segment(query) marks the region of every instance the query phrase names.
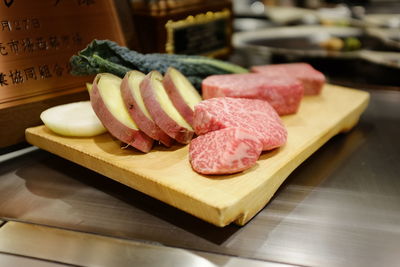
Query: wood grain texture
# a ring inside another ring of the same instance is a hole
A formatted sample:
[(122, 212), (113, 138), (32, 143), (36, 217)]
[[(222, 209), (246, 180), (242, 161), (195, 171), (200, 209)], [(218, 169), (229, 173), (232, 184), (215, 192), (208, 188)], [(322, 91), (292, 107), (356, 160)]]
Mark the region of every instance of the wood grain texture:
[(52, 133), (44, 126), (26, 129), (26, 140), (34, 145), (98, 172), (108, 177), (169, 204), (211, 223), (221, 227), (233, 222), (243, 226), (261, 209), (265, 206), (290, 173), (315, 151), (336, 134), (349, 130), (357, 123), (360, 116), (367, 106), (369, 101), (369, 94), (365, 92), (331, 85), (326, 85), (321, 95), (305, 97), (297, 114), (283, 117), (284, 122), (288, 130), (288, 141), (285, 146), (267, 153), (263, 153), (255, 166), (242, 173), (223, 176), (205, 176), (195, 173), (191, 168), (188, 158), (188, 146), (174, 146), (168, 149), (158, 145), (149, 154), (144, 154), (132, 149), (121, 149), (121, 144), (111, 138), (110, 134), (105, 134), (92, 138), (72, 138), (62, 137)]

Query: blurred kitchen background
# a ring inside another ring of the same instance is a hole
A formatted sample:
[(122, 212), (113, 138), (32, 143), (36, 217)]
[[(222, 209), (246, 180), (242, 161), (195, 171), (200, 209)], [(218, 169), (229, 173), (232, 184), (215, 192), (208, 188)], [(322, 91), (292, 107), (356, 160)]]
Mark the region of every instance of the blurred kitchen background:
[[(304, 61), (309, 63), (327, 75), (329, 82), (342, 85), (366, 88), (373, 88), (377, 85), (386, 89), (400, 90), (400, 0), (394, 0), (235, 0), (205, 1), (193, 0), (131, 0), (135, 27), (141, 52), (167, 52), (191, 54), (204, 54), (223, 58), (246, 67), (253, 65)], [(174, 39), (164, 26), (169, 21), (181, 21), (191, 14), (195, 19), (197, 14), (210, 12), (217, 13), (227, 8), (230, 12), (229, 25), (230, 29), (229, 44), (224, 45), (230, 49), (220, 49), (215, 53), (204, 53), (205, 48), (194, 45), (183, 47), (181, 45), (194, 40), (194, 36), (203, 35), (202, 44), (212, 49), (223, 43), (221, 24), (195, 30), (185, 32), (187, 38), (175, 35), (182, 25), (178, 24), (172, 27), (175, 31)], [(166, 51), (171, 45), (171, 38), (175, 40), (175, 50)], [(218, 36), (211, 41), (211, 35)]]
[(237, 48), (234, 60), (246, 64), (258, 64), (303, 61), (309, 62), (316, 68), (324, 72), (332, 83), (368, 88), (373, 88), (377, 85), (384, 85), (386, 89), (400, 90), (400, 0), (352, 0), (348, 1), (334, 0), (283, 0), (247, 1), (235, 0), (233, 4), (234, 12), (234, 29), (233, 44)]

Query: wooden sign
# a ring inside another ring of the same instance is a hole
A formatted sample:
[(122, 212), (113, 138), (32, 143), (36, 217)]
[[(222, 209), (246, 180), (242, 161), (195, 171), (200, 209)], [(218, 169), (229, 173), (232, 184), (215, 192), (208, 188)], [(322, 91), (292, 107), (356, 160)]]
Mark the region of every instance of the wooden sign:
[(130, 1), (132, 6), (133, 21), (135, 25), (146, 25), (146, 27), (137, 27), (137, 41), (140, 45), (139, 51), (143, 53), (168, 53), (181, 54), (202, 55), (220, 57), (226, 57), (232, 49), (231, 43), (232, 27), (232, 1), (228, 0), (220, 0), (216, 1), (210, 0), (160, 1), (150, 1), (138, 0), (136, 1)]
[(20, 0), (2, 0), (0, 4), (0, 114), (0, 147), (6, 146), (23, 141), (24, 129), (35, 124), (40, 124), (39, 116), (41, 111), (50, 106), (87, 97), (84, 88), (85, 82), (91, 80), (93, 77), (77, 77), (69, 74), (70, 69), (69, 60), (71, 56), (81, 50), (94, 39), (109, 39), (117, 42), (122, 45), (126, 44), (120, 25), (114, 2), (110, 0), (44, 0), (40, 1)]
[(170, 19), (166, 24), (167, 33), (166, 52), (174, 54), (183, 54), (196, 55), (200, 54), (210, 56), (216, 56), (228, 54), (230, 48), (231, 30), (230, 19), (231, 21), (231, 15), (229, 9), (224, 9), (223, 11), (202, 13), (195, 16), (189, 16), (185, 19), (176, 21)]

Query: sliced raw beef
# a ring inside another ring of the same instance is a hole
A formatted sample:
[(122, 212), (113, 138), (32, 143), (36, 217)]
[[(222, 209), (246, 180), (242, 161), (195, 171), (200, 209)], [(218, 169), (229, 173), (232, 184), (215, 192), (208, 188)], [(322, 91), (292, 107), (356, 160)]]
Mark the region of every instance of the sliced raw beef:
[(225, 129), (214, 131), (208, 133), (197, 137), (190, 142), (189, 151), (189, 158), (193, 169), (197, 172), (203, 174), (229, 174), (239, 172), (252, 167), (258, 159), (262, 151), (262, 144), (254, 134), (242, 128), (225, 128)]
[(203, 80), (202, 85), (202, 90), (203, 98), (206, 99), (225, 96), (230, 97), (260, 99), (268, 101), (275, 109), (279, 115), (283, 115), (296, 113), (299, 107), (303, 94), (303, 86), (299, 81), (286, 74), (278, 75), (268, 75), (253, 73), (247, 73), (245, 74), (234, 74), (214, 75), (210, 76)]
[(304, 90), (304, 95), (316, 95), (320, 93), (326, 80), (324, 75), (320, 72), (307, 63), (291, 63), (287, 64), (277, 64), (258, 66), (253, 66), (251, 69), (252, 72), (258, 73), (278, 76), (286, 74), (295, 78), (299, 80), (303, 84)]
[(219, 97), (205, 100), (196, 105), (194, 111), (194, 118), (193, 127), (197, 135), (201, 135), (213, 131), (226, 128), (243, 128), (251, 132), (260, 140), (263, 145), (263, 150), (270, 150), (285, 144), (287, 137), (287, 132), (279, 116), (267, 101), (254, 99)]

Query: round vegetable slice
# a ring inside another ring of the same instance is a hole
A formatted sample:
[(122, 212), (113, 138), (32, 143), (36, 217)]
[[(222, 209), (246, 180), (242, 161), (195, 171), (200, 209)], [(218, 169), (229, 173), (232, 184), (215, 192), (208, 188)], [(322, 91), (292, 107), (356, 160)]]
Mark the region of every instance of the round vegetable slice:
[(78, 102), (56, 106), (43, 111), (40, 116), (41, 119), (48, 129), (56, 133), (64, 136), (87, 137), (94, 136), (106, 132), (106, 130), (94, 112), (91, 105), (90, 101), (84, 101)]

